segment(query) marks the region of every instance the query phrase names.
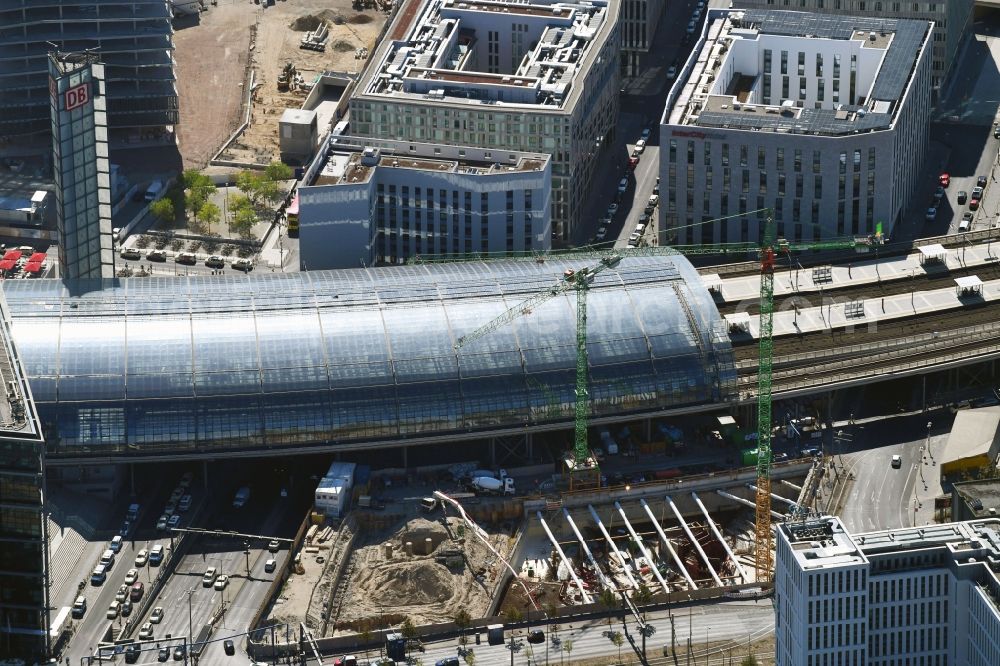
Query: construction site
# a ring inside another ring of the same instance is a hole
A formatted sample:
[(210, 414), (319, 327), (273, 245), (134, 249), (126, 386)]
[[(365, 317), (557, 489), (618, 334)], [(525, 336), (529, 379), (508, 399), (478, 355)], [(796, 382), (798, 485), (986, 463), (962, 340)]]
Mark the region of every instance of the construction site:
[(353, 2), (349, 0), (287, 0), (276, 3), (224, 3), (203, 12), (198, 23), (177, 32), (175, 36), (181, 116), (178, 132), (185, 168), (203, 168), (224, 147), (217, 160), (247, 164), (266, 164), (279, 158), (278, 122), (285, 109), (301, 109), (320, 75), (326, 72), (358, 73), (392, 11), (393, 1)]

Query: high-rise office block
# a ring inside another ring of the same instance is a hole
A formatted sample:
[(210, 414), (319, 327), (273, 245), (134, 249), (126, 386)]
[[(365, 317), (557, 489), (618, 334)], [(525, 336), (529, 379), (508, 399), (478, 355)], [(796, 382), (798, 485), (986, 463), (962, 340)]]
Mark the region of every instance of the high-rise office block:
[(778, 529), (775, 573), (776, 661), (781, 666), (995, 666), (1000, 656), (1000, 519), (994, 518), (850, 535), (836, 517), (782, 524)]
[(114, 277), (114, 260), (112, 239), (109, 166), (106, 119), (106, 97), (104, 91), (104, 66), (91, 54), (54, 54), (50, 59), (50, 97), (60, 270), (60, 276), (69, 279)]
[(47, 55), (54, 47), (64, 52), (97, 51), (106, 67), (108, 123), (112, 130), (134, 135), (176, 124), (178, 120), (178, 98), (175, 83), (170, 3), (166, 0), (0, 0), (0, 135), (48, 134), (50, 127), (47, 81)]
[(5, 394), (0, 397), (0, 655), (23, 658), (30, 663), (43, 660), (49, 653), (49, 623), (47, 531), (43, 500), (44, 484), (44, 444), (34, 406), (21, 363), (9, 332), (8, 308), (5, 299), (0, 295), (0, 379)]

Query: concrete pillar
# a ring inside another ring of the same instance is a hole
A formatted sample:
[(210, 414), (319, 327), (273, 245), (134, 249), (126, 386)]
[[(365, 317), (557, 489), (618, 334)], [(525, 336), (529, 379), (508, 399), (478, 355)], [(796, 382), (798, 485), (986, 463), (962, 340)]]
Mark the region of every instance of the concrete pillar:
[(404, 446), (402, 448), (402, 465), (404, 469), (408, 469), (408, 447)]
[(489, 450), (490, 456), (491, 466), (496, 467), (496, 444), (494, 438), (490, 438), (489, 443)]

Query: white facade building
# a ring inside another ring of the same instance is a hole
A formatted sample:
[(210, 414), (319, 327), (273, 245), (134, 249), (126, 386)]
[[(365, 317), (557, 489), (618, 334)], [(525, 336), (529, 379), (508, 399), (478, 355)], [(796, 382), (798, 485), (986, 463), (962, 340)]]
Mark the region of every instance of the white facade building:
[(409, 258), (421, 254), (519, 253), (551, 249), (550, 197), (552, 174), (550, 155), (442, 145), (384, 141), (330, 135), (299, 186), (300, 260), (302, 268), (310, 270), (404, 263)]
[(474, 147), (492, 151), (544, 152), (552, 156), (552, 230), (567, 239), (577, 221), (595, 213), (583, 209), (597, 165), (607, 154), (617, 119), (620, 78), (619, 0), (604, 0), (575, 4), (544, 0), (509, 2), (497, 0), (410, 0), (398, 14), (360, 77), (350, 104), (351, 133), (357, 136)]
[(974, 0), (921, 0), (916, 2), (899, 0), (732, 0), (733, 8), (784, 9), (842, 15), (855, 15), (886, 18), (899, 18), (914, 19), (934, 22), (931, 73), (932, 86), (936, 94), (950, 71), (963, 37), (973, 18)]
[(667, 235), (660, 242), (700, 243), (751, 242), (759, 239), (765, 216), (761, 209), (773, 209), (778, 236), (797, 241), (872, 234), (880, 222), (886, 234), (899, 220), (914, 192), (927, 143), (930, 103), (929, 60), (932, 23), (915, 21), (831, 16), (797, 12), (709, 10), (703, 33), (668, 96), (661, 124), (661, 227)]
[(314, 506), (317, 511), (329, 517), (340, 517), (350, 502), (353, 486), (354, 475), (356, 463), (333, 462), (327, 472), (319, 482), (314, 495)]
[(990, 666), (1000, 661), (1000, 520), (992, 519), (850, 535), (836, 517), (827, 518), (779, 525), (775, 569), (776, 657), (778, 666)]

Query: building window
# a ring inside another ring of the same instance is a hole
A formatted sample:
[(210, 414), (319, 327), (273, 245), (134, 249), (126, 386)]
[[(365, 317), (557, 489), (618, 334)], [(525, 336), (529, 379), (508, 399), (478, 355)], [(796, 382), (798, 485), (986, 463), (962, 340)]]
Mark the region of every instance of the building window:
[(781, 51), (781, 56), (780, 73), (784, 75), (788, 73), (788, 51)]
[(675, 139), (671, 139), (669, 143), (669, 162), (674, 163), (676, 162), (677, 145), (677, 141)]
[(798, 52), (798, 68), (797, 70), (800, 77), (805, 75), (805, 59), (806, 57), (804, 52)]
[(777, 159), (776, 162), (777, 170), (782, 171), (785, 169), (785, 157), (784, 148), (780, 147), (776, 150)]

